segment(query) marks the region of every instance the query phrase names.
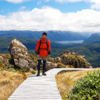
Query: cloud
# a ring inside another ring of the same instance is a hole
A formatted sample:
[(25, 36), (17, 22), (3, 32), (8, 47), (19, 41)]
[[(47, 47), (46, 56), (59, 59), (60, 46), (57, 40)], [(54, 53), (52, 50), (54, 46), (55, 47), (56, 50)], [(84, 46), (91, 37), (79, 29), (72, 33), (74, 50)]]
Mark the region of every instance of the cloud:
[(100, 9), (100, 0), (88, 0), (92, 3), (91, 8), (96, 9)]
[(20, 3), (25, 2), (30, 0), (6, 0), (7, 2), (16, 3)]
[(45, 2), (49, 2), (51, 0), (45, 0)]
[(44, 2), (45, 3), (51, 1), (49, 0), (38, 0), (37, 3), (37, 5), (39, 5)]
[[(33, 1), (31, 0), (5, 0), (5, 1), (13, 3), (17, 3), (15, 4), (19, 3), (22, 3), (28, 1)], [(37, 0), (37, 4), (39, 4), (44, 1), (47, 2), (51, 1), (49, 0)]]
[(0, 15), (0, 30), (38, 30), (36, 31), (45, 30), (57, 30), (66, 31), (83, 32), (100, 32), (100, 12), (91, 9), (87, 9), (76, 12), (70, 13), (64, 13), (60, 11), (57, 9), (49, 7), (44, 7), (40, 9), (36, 8), (30, 11), (21, 11), (14, 13), (8, 14), (10, 15), (4, 16)]
[(85, 1), (83, 0), (56, 0), (54, 1), (62, 3), (65, 2), (76, 2)]
[(19, 8), (19, 11), (24, 11), (26, 8), (26, 6), (21, 6), (23, 7)]

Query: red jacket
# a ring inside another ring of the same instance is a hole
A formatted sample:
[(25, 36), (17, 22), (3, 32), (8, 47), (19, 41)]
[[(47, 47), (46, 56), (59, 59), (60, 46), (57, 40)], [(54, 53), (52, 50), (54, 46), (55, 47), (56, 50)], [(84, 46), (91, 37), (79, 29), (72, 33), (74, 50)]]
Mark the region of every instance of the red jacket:
[[(42, 36), (41, 41), (41, 47), (40, 44), (40, 40), (37, 41), (37, 43), (35, 51), (38, 52), (38, 48), (39, 50), (39, 56), (43, 57), (47, 57), (48, 56), (50, 51), (51, 51), (51, 47), (50, 40), (46, 40), (48, 39), (47, 38), (43, 38)], [(39, 48), (40, 45), (40, 50)], [(48, 47), (47, 46), (48, 43)], [(48, 50), (46, 49), (48, 48)], [(47, 41), (47, 44), (46, 42)]]

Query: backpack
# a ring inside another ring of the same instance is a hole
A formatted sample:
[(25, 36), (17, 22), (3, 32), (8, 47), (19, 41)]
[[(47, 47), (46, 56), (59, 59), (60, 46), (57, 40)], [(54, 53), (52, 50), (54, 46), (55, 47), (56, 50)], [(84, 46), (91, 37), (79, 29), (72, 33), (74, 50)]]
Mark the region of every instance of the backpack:
[[(40, 41), (39, 46), (37, 54), (39, 54), (40, 49), (47, 49), (48, 50), (48, 40), (46, 38), (46, 42), (42, 42), (40, 38)], [(39, 48), (41, 47), (41, 43), (46, 43), (47, 47), (47, 48)]]

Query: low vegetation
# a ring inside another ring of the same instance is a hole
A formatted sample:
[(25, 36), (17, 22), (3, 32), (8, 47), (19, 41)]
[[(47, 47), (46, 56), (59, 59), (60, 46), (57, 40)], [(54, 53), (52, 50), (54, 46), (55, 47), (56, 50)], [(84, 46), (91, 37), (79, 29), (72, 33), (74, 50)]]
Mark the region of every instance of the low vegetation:
[(100, 100), (100, 70), (98, 71), (89, 72), (84, 78), (83, 78), (77, 81), (70, 92), (66, 97), (66, 99), (71, 100)]
[[(68, 95), (75, 84), (76, 82), (82, 78), (87, 75), (88, 72), (91, 72), (95, 70), (93, 69), (85, 71), (63, 71), (59, 73), (56, 75), (56, 79), (57, 85), (63, 100), (75, 100), (73, 99), (66, 99), (66, 95)], [(91, 99), (82, 99), (85, 100), (93, 100)], [(77, 100), (81, 100), (79, 99), (74, 99)], [(99, 69), (94, 69), (97, 70)], [(98, 98), (97, 100), (99, 100)], [(85, 88), (86, 90), (86, 87)]]

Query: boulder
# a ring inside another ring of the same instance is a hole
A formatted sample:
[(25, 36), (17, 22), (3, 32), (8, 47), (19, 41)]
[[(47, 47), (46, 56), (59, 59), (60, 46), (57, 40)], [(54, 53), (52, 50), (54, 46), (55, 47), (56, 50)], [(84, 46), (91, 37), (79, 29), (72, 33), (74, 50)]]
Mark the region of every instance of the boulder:
[(61, 59), (61, 63), (65, 65), (71, 65), (75, 67), (76, 68), (91, 68), (91, 66), (89, 62), (82, 56), (78, 54), (69, 52), (66, 53), (65, 51), (60, 57)]
[(61, 62), (61, 58), (60, 57), (56, 57), (55, 60), (56, 64), (58, 62)]
[(53, 69), (53, 68), (57, 68), (57, 64), (52, 62), (47, 61), (46, 68), (46, 70)]
[(15, 40), (12, 40), (8, 48), (9, 51), (14, 64), (16, 66), (20, 68), (30, 68), (31, 67), (35, 69), (36, 67), (36, 63), (35, 63), (33, 58), (32, 57), (32, 56), (29, 52), (25, 45), (24, 45), (19, 41), (17, 39), (13, 39)]

